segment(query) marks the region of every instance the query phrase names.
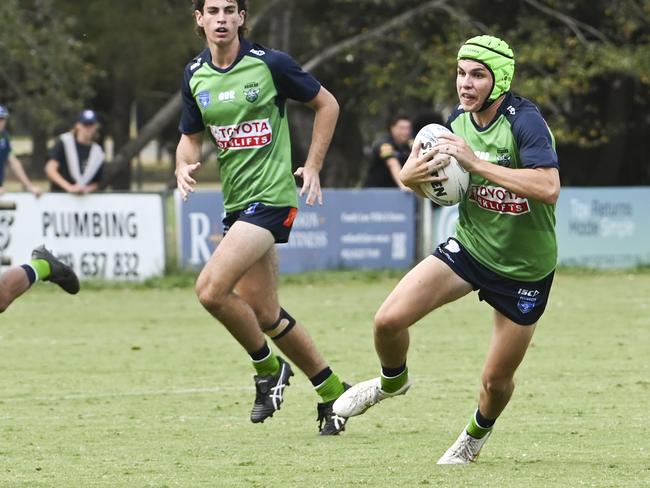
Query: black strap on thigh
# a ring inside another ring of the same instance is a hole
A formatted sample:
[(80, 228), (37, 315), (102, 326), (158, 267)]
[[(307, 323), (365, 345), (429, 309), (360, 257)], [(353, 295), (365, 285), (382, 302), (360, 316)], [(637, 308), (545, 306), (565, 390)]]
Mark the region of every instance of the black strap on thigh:
[(282, 307), (281, 309), (279, 317), (275, 323), (268, 328), (264, 329), (264, 333), (273, 340), (276, 341), (285, 335), (294, 327), (296, 323), (295, 319), (288, 314)]

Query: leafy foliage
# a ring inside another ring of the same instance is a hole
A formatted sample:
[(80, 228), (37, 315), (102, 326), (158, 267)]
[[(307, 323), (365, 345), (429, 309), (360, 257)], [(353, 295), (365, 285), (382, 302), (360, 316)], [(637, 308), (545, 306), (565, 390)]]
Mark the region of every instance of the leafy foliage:
[[(650, 129), (650, 122), (646, 115), (650, 109), (650, 1), (619, 0), (615, 1), (499, 0), (487, 4), (477, 0), (425, 2), (399, 1), (383, 2), (338, 0), (327, 13), (318, 8), (318, 2), (301, 2), (297, 9), (313, 27), (308, 38), (300, 33), (294, 45), (304, 57), (326, 45), (358, 32), (369, 31), (405, 11), (427, 5), (427, 10), (385, 35), (342, 52), (318, 71), (340, 96), (346, 110), (356, 111), (363, 121), (366, 135), (383, 128), (383, 123), (394, 111), (449, 113), (456, 102), (454, 78), (456, 49), (467, 37), (487, 33), (507, 39), (516, 52), (517, 69), (512, 91), (532, 99), (539, 105), (558, 141), (561, 160), (572, 162), (562, 169), (564, 182), (574, 184), (650, 184), (650, 172), (645, 167), (648, 151), (644, 136)], [(347, 18), (345, 27), (335, 23), (336, 15)]]
[[(575, 165), (562, 171), (565, 183), (650, 183), (650, 171), (642, 166), (647, 158), (646, 134), (650, 131), (648, 90), (650, 85), (650, 0), (497, 0), (487, 3), (480, 0), (321, 0), (249, 0), (250, 20), (255, 20), (254, 40), (289, 51), (301, 63), (315, 62), (314, 74), (336, 95), (342, 107), (341, 124), (347, 134), (337, 134), (333, 154), (345, 154), (329, 164), (346, 165), (361, 152), (353, 135), (361, 132), (366, 147), (384, 127), (386, 119), (397, 111), (414, 114), (433, 112), (446, 115), (455, 104), (455, 56), (459, 45), (470, 36), (486, 33), (501, 36), (511, 44), (517, 56), (517, 70), (512, 90), (538, 103), (558, 141), (562, 158), (570, 159)], [(109, 115), (111, 131), (128, 138), (129, 111), (137, 103), (144, 121), (177, 92), (183, 66), (203, 45), (193, 32), (190, 0), (95, 1), (57, 0), (3, 0), (0, 5), (4, 28), (0, 42), (2, 101), (9, 102), (51, 126), (58, 112), (74, 109), (94, 95), (95, 106)], [(611, 171), (619, 180), (598, 180), (599, 170), (611, 167), (613, 157), (615, 165), (626, 165), (626, 171)], [(357, 173), (338, 171), (347, 178), (357, 178)], [(346, 180), (338, 185), (356, 183)]]
[(34, 0), (30, 1), (4, 0), (0, 3), (0, 18), (4, 19), (0, 41), (0, 103), (6, 103), (16, 110), (26, 114), (38, 127), (51, 128), (60, 121), (60, 112), (74, 112), (80, 108), (84, 100), (93, 95), (91, 81), (95, 69), (84, 60), (84, 53), (94, 48), (71, 35), (72, 21), (59, 11), (54, 0)]

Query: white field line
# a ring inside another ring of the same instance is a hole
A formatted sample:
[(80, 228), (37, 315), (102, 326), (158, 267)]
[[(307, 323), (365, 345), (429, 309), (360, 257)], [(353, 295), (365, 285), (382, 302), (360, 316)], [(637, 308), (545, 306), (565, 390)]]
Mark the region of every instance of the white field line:
[[(200, 387), (188, 388), (178, 388), (151, 390), (137, 390), (129, 391), (81, 392), (56, 395), (40, 396), (23, 395), (15, 397), (4, 397), (0, 396), (0, 402), (5, 404), (10, 403), (70, 401), (114, 398), (167, 396), (175, 396), (233, 392), (254, 392), (254, 386), (252, 385), (238, 386), (233, 385), (227, 386)], [(426, 384), (438, 383), (431, 379), (422, 377), (412, 377), (414, 386)], [(290, 391), (300, 391), (313, 390), (312, 385), (304, 384), (290, 385)]]
[(24, 396), (9, 398), (0, 398), (3, 403), (10, 403), (45, 401), (85, 400), (95, 399), (148, 396), (161, 396), (192, 395), (210, 393), (215, 393), (233, 391), (254, 391), (254, 386), (218, 386), (216, 387), (204, 387), (154, 390), (143, 390), (107, 392), (84, 392), (47, 396)]

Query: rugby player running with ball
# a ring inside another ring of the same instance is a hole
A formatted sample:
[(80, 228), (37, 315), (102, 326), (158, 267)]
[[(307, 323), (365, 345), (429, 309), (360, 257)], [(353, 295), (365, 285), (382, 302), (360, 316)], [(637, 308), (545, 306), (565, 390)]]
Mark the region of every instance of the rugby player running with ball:
[(493, 308), (493, 332), (482, 374), (478, 407), (456, 441), (438, 460), (438, 464), (467, 464), (476, 460), (496, 421), (508, 403), (514, 390), (514, 375), (525, 354), (548, 299), (556, 265), (555, 205), (560, 191), (559, 167), (553, 137), (537, 107), (532, 102), (509, 92), (516, 62), (513, 52), (505, 41), (486, 35), (468, 39), (458, 51), (456, 85), (460, 104), (446, 122), (454, 134), (440, 135), (441, 141), (425, 156), (419, 157), (419, 144), (415, 146), (401, 173), (402, 183), (416, 190), (423, 181), (430, 181), (427, 163), (437, 154), (452, 155), (471, 175), (469, 190), (460, 203), (456, 236), (439, 245), (433, 254), (418, 264), (401, 280), (376, 313), (374, 324), (374, 341), (381, 365), (380, 377), (354, 385), (334, 403), (334, 412), (344, 417), (357, 416), (384, 399), (403, 394), (411, 387), (406, 362), (409, 343), (409, 327), (434, 310), (473, 291)]

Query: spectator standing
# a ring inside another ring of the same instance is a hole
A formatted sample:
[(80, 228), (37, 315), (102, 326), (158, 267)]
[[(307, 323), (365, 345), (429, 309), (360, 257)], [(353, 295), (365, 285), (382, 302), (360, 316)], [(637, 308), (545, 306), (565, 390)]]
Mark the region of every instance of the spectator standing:
[(81, 195), (96, 192), (99, 188), (103, 176), (104, 152), (99, 144), (94, 141), (99, 128), (99, 121), (96, 113), (92, 110), (86, 109), (79, 114), (72, 130), (61, 135), (51, 150), (45, 168), (45, 172), (51, 183), (51, 192), (64, 192)]
[(42, 194), (42, 190), (38, 187), (34, 185), (28, 177), (19, 159), (13, 154), (9, 135), (6, 129), (8, 121), (9, 113), (8, 109), (4, 106), (0, 105), (0, 194), (4, 193), (4, 187), (5, 165), (8, 162), (14, 174), (26, 190), (38, 197)]
[(406, 115), (398, 114), (391, 118), (388, 128), (388, 132), (373, 145), (371, 166), (364, 184), (365, 187), (397, 187), (405, 191), (412, 191), (400, 181), (399, 175), (402, 167), (410, 155), (412, 140), (412, 125), (410, 120)]

